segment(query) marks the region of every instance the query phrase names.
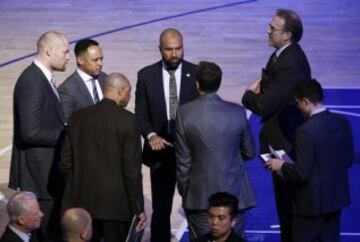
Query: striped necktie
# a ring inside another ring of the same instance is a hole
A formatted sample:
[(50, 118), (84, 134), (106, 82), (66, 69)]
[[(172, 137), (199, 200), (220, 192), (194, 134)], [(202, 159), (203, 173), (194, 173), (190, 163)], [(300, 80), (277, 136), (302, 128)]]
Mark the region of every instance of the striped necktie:
[(92, 87), (93, 100), (94, 104), (95, 104), (99, 102), (99, 97), (96, 86), (96, 79), (94, 78), (91, 79)]

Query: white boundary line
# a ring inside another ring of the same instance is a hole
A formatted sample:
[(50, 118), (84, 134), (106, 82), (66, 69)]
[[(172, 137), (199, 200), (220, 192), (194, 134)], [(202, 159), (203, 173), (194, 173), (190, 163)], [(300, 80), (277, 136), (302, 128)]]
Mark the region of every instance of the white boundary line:
[(359, 87), (353, 86), (355, 87), (349, 86), (323, 86), (323, 89), (360, 89), (360, 87)]
[(188, 224), (186, 219), (185, 218), (181, 225), (179, 229), (177, 231), (175, 235), (176, 239), (179, 241), (180, 241), (184, 234), (187, 229)]
[[(245, 230), (245, 233), (252, 234), (280, 234), (280, 231), (278, 230)], [(360, 236), (360, 233), (348, 232), (341, 232), (340, 235), (343, 236)]]
[(355, 113), (351, 112), (343, 111), (331, 109), (332, 112), (335, 113), (347, 115), (358, 117), (360, 117), (360, 114), (359, 113)]
[(340, 108), (347, 109), (360, 108), (360, 105), (325, 105), (325, 107), (330, 108)]
[(12, 145), (9, 145), (4, 148), (0, 150), (0, 158), (2, 156), (12, 149)]

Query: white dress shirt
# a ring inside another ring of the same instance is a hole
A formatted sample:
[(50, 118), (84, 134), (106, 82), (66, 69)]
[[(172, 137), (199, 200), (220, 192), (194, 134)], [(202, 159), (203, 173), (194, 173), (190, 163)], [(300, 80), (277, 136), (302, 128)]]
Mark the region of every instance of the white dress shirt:
[[(94, 100), (93, 90), (93, 86), (91, 81), (93, 77), (89, 75), (80, 69), (78, 67), (76, 71), (84, 82), (87, 87), (88, 90), (93, 100)], [(99, 100), (100, 102), (103, 98), (103, 94), (99, 83), (97, 79), (95, 79), (96, 89), (96, 90), (98, 94)]]

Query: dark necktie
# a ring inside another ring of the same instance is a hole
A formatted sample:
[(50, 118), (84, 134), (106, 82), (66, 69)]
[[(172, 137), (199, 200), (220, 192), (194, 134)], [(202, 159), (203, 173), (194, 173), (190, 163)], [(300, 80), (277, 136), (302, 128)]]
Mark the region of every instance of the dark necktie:
[(274, 53), (271, 60), (273, 66), (274, 65), (275, 65), (277, 61), (278, 57), (277, 57), (276, 53)]
[(93, 99), (94, 104), (98, 103), (99, 102), (99, 98), (96, 86), (96, 82), (94, 78), (92, 78), (91, 81), (92, 85)]
[(176, 116), (176, 112), (178, 107), (178, 104), (177, 89), (175, 75), (175, 70), (168, 70), (169, 75), (170, 73), (169, 84), (169, 112), (170, 120), (175, 120)]

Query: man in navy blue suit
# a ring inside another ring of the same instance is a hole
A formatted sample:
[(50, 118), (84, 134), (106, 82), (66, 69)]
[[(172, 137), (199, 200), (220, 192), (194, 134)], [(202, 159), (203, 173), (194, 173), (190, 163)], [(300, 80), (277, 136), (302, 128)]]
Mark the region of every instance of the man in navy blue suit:
[(198, 96), (195, 80), (195, 65), (184, 60), (183, 38), (181, 33), (177, 29), (169, 28), (163, 31), (160, 35), (160, 43), (159, 50), (163, 59), (153, 64), (142, 69), (138, 73), (138, 79), (136, 89), (135, 111), (136, 117), (138, 123), (145, 141), (143, 151), (143, 163), (150, 167), (151, 176), (152, 204), (153, 211), (151, 226), (151, 241), (156, 242), (169, 242), (171, 237), (170, 228), (170, 217), (172, 206), (173, 197), (175, 190), (175, 168), (176, 170), (175, 152), (173, 146), (175, 122), (175, 118), (177, 106), (193, 100)]
[(350, 204), (350, 199), (348, 173), (348, 169), (351, 165), (353, 160), (353, 142), (351, 128), (347, 119), (341, 115), (329, 112), (322, 104), (323, 96), (321, 85), (315, 80), (302, 86), (296, 93), (296, 99), (299, 108), (308, 119), (296, 132), (295, 141), (295, 156), (294, 163), (285, 162), (279, 159), (272, 159), (266, 162), (266, 166), (272, 171), (279, 173), (285, 179), (295, 184), (295, 194), (292, 206), (293, 214), (292, 241), (297, 242), (317, 241), (330, 242), (336, 242), (340, 241), (340, 220), (341, 210)]

